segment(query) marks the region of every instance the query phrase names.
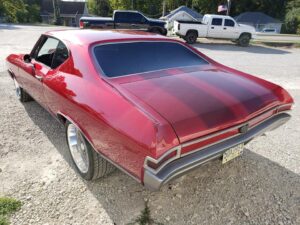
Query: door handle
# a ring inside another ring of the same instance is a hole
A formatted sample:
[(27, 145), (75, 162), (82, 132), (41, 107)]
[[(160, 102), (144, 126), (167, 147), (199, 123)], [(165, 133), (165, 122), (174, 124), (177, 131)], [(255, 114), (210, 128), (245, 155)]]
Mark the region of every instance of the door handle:
[(214, 29), (214, 27), (211, 27), (211, 29)]
[(40, 81), (42, 81), (43, 77), (44, 76), (36, 75), (35, 74), (35, 78)]
[(228, 28), (225, 27), (222, 29), (226, 30)]

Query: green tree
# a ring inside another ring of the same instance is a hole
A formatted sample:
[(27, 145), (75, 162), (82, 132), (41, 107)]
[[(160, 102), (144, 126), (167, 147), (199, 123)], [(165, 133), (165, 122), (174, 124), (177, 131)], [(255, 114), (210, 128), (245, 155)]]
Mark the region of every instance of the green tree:
[(39, 0), (1, 0), (0, 3), (0, 16), (6, 17), (5, 18), (7, 22), (18, 23), (18, 22), (25, 23), (29, 23), (36, 22), (40, 21), (40, 4)]
[(89, 0), (88, 3), (89, 12), (92, 14), (102, 16), (108, 16), (110, 12), (110, 5), (109, 0)]
[(18, 16), (23, 15), (27, 12), (25, 3), (21, 0), (1, 0), (0, 5), (0, 9), (2, 14), (6, 19), (7, 22), (14, 22), (12, 23), (20, 22), (19, 19), (21, 18)]
[(300, 34), (300, 0), (292, 0), (288, 2), (286, 9), (285, 22), (284, 26), (285, 30), (285, 32), (290, 33), (294, 33)]

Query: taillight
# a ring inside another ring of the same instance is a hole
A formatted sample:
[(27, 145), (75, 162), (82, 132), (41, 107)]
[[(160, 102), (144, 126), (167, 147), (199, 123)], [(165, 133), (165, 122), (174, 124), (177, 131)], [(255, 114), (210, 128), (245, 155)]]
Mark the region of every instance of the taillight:
[(145, 162), (145, 166), (157, 172), (162, 166), (180, 157), (180, 147), (176, 147), (168, 151), (158, 159), (157, 160), (150, 157), (146, 157)]
[(84, 28), (84, 22), (82, 21), (79, 22), (79, 27), (82, 28)]

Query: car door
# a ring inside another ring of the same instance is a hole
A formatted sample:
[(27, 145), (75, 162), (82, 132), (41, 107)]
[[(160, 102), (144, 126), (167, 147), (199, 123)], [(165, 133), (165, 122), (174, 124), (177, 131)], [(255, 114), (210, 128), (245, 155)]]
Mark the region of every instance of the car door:
[(34, 68), (34, 76), (31, 76), (30, 84), (31, 86), (30, 88), (32, 96), (35, 100), (41, 104), (41, 105), (46, 106), (45, 101), (43, 87), (43, 80), (47, 74), (48, 74), (51, 69), (53, 58), (54, 56), (59, 43), (58, 39), (52, 37), (44, 36), (44, 39), (40, 47), (36, 52), (32, 59), (32, 63)]
[(224, 38), (233, 39), (237, 39), (239, 35), (238, 28), (237, 30), (236, 23), (231, 19), (225, 19), (224, 22), (223, 30), (223, 34)]
[(209, 26), (208, 27), (208, 34), (207, 36), (211, 38), (222, 38), (223, 36), (223, 20), (224, 19), (220, 18), (213, 17)]
[(129, 17), (130, 25), (131, 28), (129, 29), (146, 30), (148, 29), (148, 24), (146, 19), (142, 14), (138, 13), (131, 13)]
[(118, 29), (131, 29), (130, 16), (131, 13), (129, 12), (115, 12), (114, 18), (115, 24), (115, 28)]

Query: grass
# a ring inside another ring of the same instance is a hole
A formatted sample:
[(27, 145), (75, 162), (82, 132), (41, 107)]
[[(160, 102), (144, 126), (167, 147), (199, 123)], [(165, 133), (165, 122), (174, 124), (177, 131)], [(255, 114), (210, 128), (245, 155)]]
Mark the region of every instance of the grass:
[(21, 202), (12, 198), (4, 197), (0, 197), (0, 225), (9, 225), (8, 216), (10, 215), (21, 208)]
[(141, 212), (140, 216), (138, 216), (138, 218), (132, 223), (126, 224), (129, 225), (136, 225), (134, 224), (143, 225), (163, 225), (162, 223), (156, 222), (153, 218), (152, 220), (150, 209), (148, 205), (148, 201), (145, 202), (145, 207)]

